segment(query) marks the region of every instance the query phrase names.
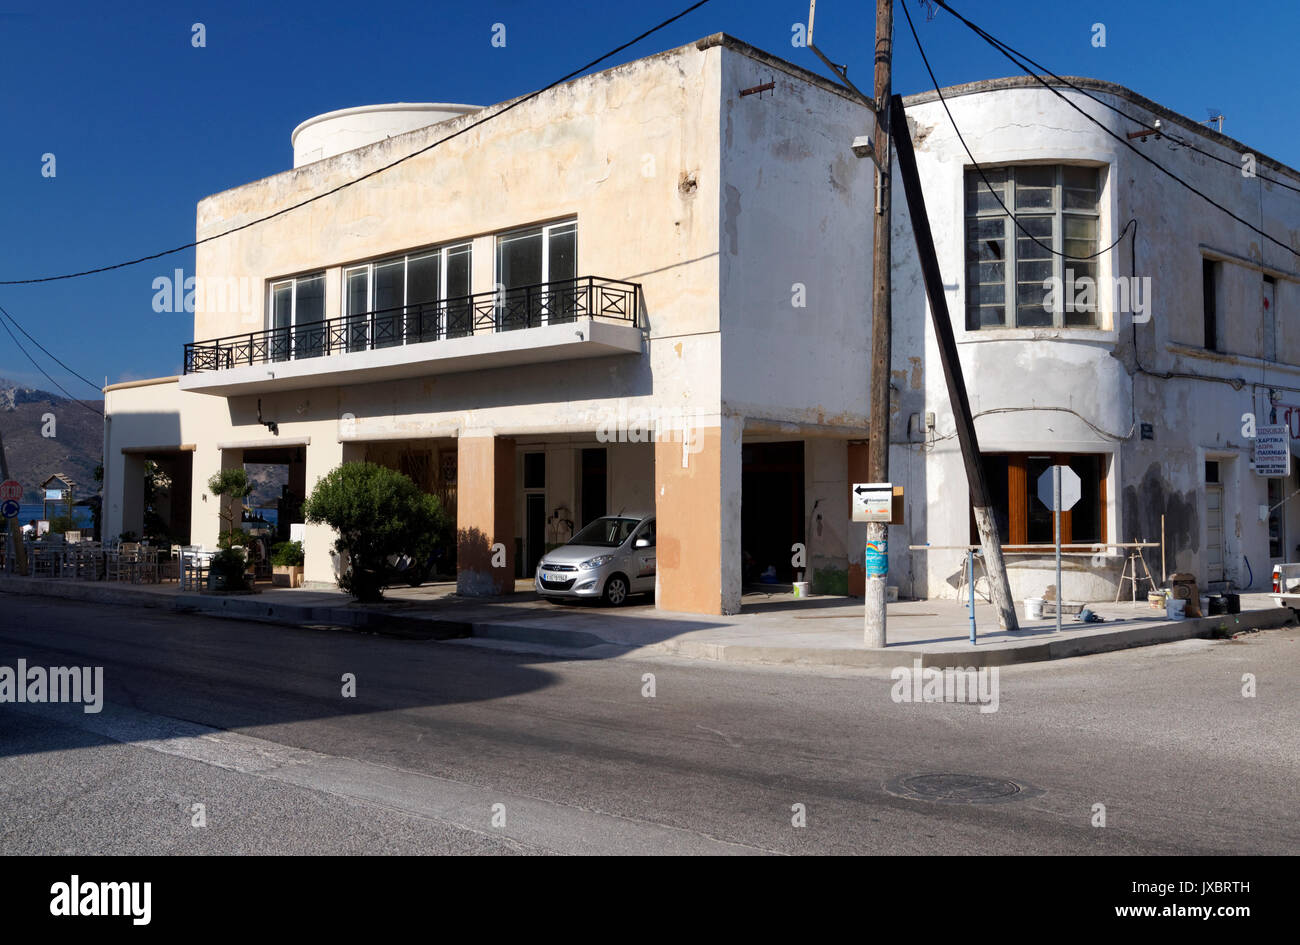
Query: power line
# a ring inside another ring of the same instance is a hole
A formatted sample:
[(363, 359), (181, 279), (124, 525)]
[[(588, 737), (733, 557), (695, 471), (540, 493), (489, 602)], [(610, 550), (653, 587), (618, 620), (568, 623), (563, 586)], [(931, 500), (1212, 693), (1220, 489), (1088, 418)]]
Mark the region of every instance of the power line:
[(102, 386), (89, 380), (71, 368), (55, 356), (38, 341), (29, 334), (22, 326), (4, 307), (0, 305), (0, 312), (25, 336), (43, 352), (67, 371), (102, 394)]
[[(1117, 141), (1130, 149), (1133, 153), (1165, 174), (1173, 180), (1251, 231), (1295, 256), (1300, 256), (1300, 252), (1239, 216), (1138, 149), (1132, 143), (1105, 126), (1094, 116), (1085, 111), (1042, 77), (1018, 60), (1017, 56), (1028, 59), (955, 11), (943, 0), (932, 0), (962, 22), (1027, 74)], [(920, 43), (917, 37), (918, 48)], [(906, 3), (904, 9), (906, 15)]]
[(94, 409), (76, 398), (49, 375), (20, 343), (6, 322), (0, 320), (0, 326), (4, 327), (14, 343), (37, 369), (43, 375), (73, 402), (99, 417), (103, 417), (102, 411)]
[(336, 193), (372, 177), (458, 137), (574, 78), (682, 18), (711, 0), (699, 0), (694, 4), (626, 42), (540, 89), (528, 94), (448, 135), (396, 160), (328, 190), (270, 214), (214, 235), (195, 240), (169, 249), (114, 264), (76, 272), (30, 279), (0, 280), (0, 285), (12, 285), (42, 283), (76, 278), (123, 268), (181, 252), (268, 221)]
[(914, 23), (904, 1), (903, 9), (924, 65), (934, 86), (935, 91), (956, 135), (972, 164), (978, 172), (990, 194), (1023, 235), (1051, 254), (1067, 259), (1082, 261), (1096, 258), (1108, 252), (1120, 243), (1131, 228), (1135, 228), (1136, 220), (1132, 219), (1124, 226), (1119, 235), (1113, 243), (1093, 254), (1086, 256), (1074, 256), (1054, 249), (1051, 245), (1044, 243), (1028, 231), (1012, 211), (1003, 201), (989, 180), (983, 168), (974, 156), (959, 128), (951, 112), (917, 33)]
[[(988, 42), (1019, 57), (1054, 80), (1087, 97), (1141, 128), (1148, 128), (1147, 124), (1087, 90), (1058, 75), (1031, 57), (998, 40), (986, 31), (967, 20), (945, 4), (940, 4)], [(1197, 146), (1162, 129), (1159, 134), (1185, 148), (1210, 159), (1240, 171), (1241, 164), (1223, 158)], [(1256, 174), (1257, 179), (1300, 193), (1300, 187), (1262, 174)], [(937, 2), (937, 0), (927, 0), (927, 2)]]

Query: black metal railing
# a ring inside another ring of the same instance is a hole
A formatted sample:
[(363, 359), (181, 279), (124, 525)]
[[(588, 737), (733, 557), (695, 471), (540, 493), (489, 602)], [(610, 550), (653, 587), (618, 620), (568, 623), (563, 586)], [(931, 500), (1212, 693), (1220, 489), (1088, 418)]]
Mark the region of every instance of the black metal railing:
[(591, 276), (404, 306), (186, 344), (184, 354), (185, 374), (251, 365), (312, 358), (568, 322), (587, 317), (638, 324), (641, 285)]

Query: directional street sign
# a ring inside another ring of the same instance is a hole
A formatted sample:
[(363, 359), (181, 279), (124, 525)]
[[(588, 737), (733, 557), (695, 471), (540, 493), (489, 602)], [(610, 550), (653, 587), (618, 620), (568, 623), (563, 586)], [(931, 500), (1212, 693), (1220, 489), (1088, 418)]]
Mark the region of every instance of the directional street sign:
[(14, 499), (5, 499), (0, 504), (0, 514), (6, 519), (11, 519), (17, 517), (20, 511), (20, 505), (18, 501)]
[[(1070, 467), (1062, 465), (1050, 467), (1044, 471), (1037, 481), (1037, 496), (1047, 508), (1053, 511), (1069, 511), (1081, 498), (1081, 479)], [(1059, 509), (1055, 506), (1053, 476), (1054, 470), (1061, 470), (1060, 482), (1061, 504)]]
[(852, 511), (851, 520), (855, 522), (890, 522), (892, 515), (893, 488), (891, 483), (855, 483), (851, 489)]
[(23, 491), (21, 484), (15, 480), (5, 480), (0, 486), (0, 501), (14, 500), (20, 502)]

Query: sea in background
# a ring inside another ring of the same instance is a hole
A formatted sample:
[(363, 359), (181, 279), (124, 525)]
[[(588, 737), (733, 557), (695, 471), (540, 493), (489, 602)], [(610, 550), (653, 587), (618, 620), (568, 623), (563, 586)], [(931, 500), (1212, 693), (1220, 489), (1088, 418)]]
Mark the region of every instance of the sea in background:
[[(32, 520), (44, 520), (44, 507), (40, 504), (20, 504), (19, 524), (25, 525)], [(91, 508), (84, 506), (73, 506), (73, 521), (81, 529), (88, 529), (93, 527)], [(254, 513), (259, 513), (273, 527), (277, 521), (277, 509), (273, 507), (253, 509)]]
[[(34, 520), (41, 520), (45, 518), (43, 504), (20, 504), (19, 523), (25, 525)], [(73, 506), (73, 522), (81, 529), (92, 528), (92, 510), (86, 506)]]

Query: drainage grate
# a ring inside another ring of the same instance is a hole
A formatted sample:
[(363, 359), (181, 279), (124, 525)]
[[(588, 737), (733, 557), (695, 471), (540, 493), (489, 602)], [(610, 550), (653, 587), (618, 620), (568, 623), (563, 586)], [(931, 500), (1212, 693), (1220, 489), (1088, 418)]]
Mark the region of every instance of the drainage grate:
[(966, 774), (924, 774), (899, 777), (884, 784), (885, 790), (893, 795), (910, 799), (959, 804), (994, 803), (1040, 794), (1040, 790), (1025, 784), (1006, 779)]

